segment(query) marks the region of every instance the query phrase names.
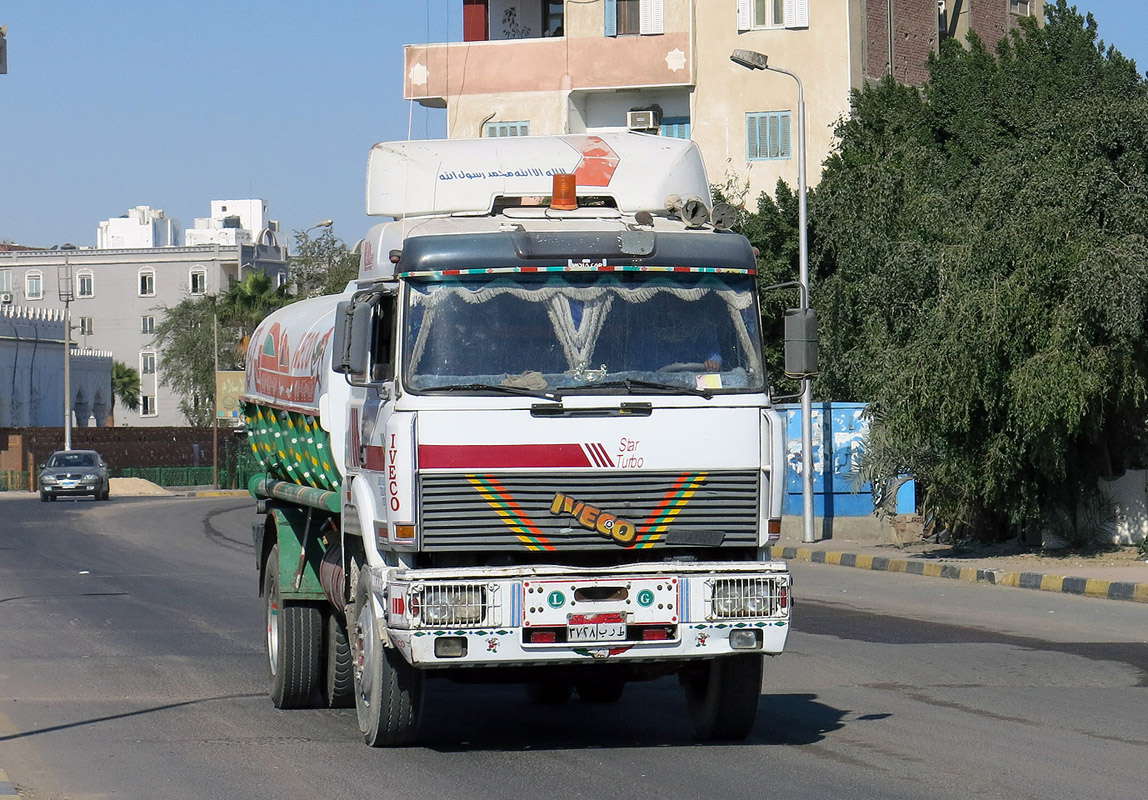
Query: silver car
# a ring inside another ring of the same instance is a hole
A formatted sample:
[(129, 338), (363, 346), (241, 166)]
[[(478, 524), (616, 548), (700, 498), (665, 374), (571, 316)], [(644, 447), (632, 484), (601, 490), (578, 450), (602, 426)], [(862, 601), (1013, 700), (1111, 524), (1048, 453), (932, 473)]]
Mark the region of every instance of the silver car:
[(110, 487), (107, 465), (99, 454), (92, 450), (69, 450), (54, 452), (41, 468), (39, 479), (39, 493), (41, 502), (54, 501), (61, 495), (91, 495), (97, 500), (108, 500)]

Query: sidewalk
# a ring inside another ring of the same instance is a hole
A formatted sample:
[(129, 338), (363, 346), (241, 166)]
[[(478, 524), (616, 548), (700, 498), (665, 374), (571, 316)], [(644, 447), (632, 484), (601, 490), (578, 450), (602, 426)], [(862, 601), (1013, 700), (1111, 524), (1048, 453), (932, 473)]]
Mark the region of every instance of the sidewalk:
[[(802, 542), (801, 519), (787, 517), (783, 524), (781, 541), (771, 549), (773, 558), (889, 572), (897, 572), (1022, 588), (1148, 603), (1148, 563), (1131, 548), (1089, 556), (1011, 551), (1005, 546), (973, 552), (958, 552), (949, 546), (926, 542), (916, 542), (900, 547), (871, 533), (852, 531), (811, 543)], [(819, 519), (814, 532), (820, 535), (821, 525)]]

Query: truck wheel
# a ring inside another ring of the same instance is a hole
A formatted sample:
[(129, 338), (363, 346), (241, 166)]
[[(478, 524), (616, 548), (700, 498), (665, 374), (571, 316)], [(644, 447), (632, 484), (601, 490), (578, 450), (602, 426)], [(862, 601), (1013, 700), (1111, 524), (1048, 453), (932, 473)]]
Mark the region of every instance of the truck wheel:
[(353, 610), (352, 658), (356, 708), (359, 726), (366, 743), (373, 747), (411, 744), (416, 738), (423, 705), (424, 674), (412, 666), (394, 648), (384, 647), (380, 639), (369, 588), (369, 572), (363, 569), (358, 582)]
[(322, 640), (322, 614), (315, 606), (281, 601), (279, 584), (279, 546), (274, 544), (268, 557), (265, 570), (264, 596), (267, 631), (266, 643), (268, 662), (269, 693), (275, 707), (283, 709), (309, 707), (320, 681), (320, 647)]
[(328, 708), (350, 708), (355, 706), (355, 697), (351, 650), (345, 620), (337, 613), (333, 612), (328, 615), (327, 623), (325, 689), (325, 696)]
[(760, 697), (763, 672), (763, 657), (758, 654), (739, 654), (710, 660), (696, 669), (682, 672), (680, 678), (685, 690), (688, 711), (698, 737), (704, 740), (740, 740), (746, 738), (753, 729)]
[(612, 677), (606, 677), (592, 680), (580, 681), (575, 684), (579, 697), (583, 702), (604, 704), (617, 702), (622, 696), (625, 686), (625, 681), (621, 679)]

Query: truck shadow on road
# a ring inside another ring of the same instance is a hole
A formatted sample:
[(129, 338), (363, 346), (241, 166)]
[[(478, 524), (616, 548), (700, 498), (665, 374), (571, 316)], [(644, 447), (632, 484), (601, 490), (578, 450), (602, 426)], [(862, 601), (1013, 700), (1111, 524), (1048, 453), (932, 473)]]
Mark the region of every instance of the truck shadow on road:
[(756, 725), (747, 740), (736, 742), (703, 742), (697, 739), (690, 724), (682, 691), (675, 679), (666, 678), (651, 682), (630, 684), (619, 702), (610, 704), (588, 703), (574, 699), (561, 704), (545, 705), (529, 703), (521, 686), (465, 686), (437, 681), (429, 685), (419, 745), (438, 752), (558, 750), (640, 747), (799, 745), (820, 742), (828, 733), (842, 728), (848, 712), (820, 703), (816, 694), (766, 694), (760, 698)]

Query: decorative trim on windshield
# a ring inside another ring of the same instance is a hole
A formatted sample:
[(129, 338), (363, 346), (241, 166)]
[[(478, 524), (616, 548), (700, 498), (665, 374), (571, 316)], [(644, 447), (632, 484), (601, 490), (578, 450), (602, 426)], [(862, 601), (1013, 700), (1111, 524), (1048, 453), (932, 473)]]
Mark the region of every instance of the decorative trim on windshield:
[(570, 261), (567, 265), (543, 266), (538, 267), (524, 266), (398, 272), (398, 278), (425, 278), (509, 274), (592, 272), (612, 273), (619, 272), (688, 273), (751, 275), (756, 275), (756, 269), (725, 267), (656, 266), (644, 265), (611, 265), (603, 261)]

